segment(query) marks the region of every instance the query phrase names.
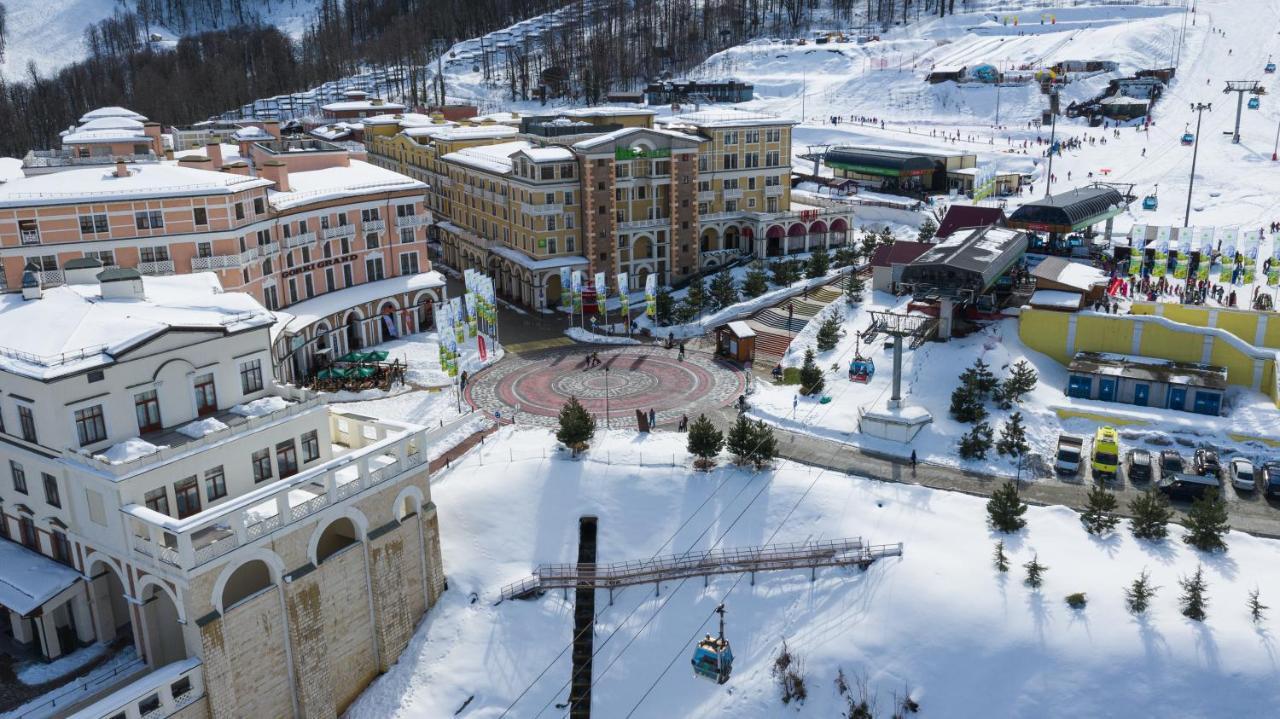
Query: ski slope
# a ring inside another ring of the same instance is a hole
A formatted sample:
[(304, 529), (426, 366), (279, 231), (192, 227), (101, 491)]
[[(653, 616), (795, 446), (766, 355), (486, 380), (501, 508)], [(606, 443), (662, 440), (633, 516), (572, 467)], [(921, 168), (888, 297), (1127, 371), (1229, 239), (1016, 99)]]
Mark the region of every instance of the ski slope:
[[(697, 580), (623, 589), (610, 607), (606, 591), (597, 594), (593, 702), (596, 715), (613, 718), (726, 717), (757, 719), (842, 716), (833, 683), (838, 667), (850, 677), (863, 676), (878, 700), (878, 716), (889, 716), (891, 695), (909, 686), (924, 716), (959, 718), (1044, 717), (1258, 717), (1270, 715), (1280, 696), (1272, 621), (1255, 627), (1244, 602), (1256, 584), (1263, 600), (1280, 595), (1280, 543), (1235, 533), (1227, 555), (1206, 556), (1178, 541), (1179, 529), (1164, 543), (1139, 542), (1126, 532), (1102, 540), (1085, 534), (1075, 513), (1062, 507), (1031, 508), (1027, 530), (1004, 538), (1013, 569), (1003, 576), (993, 569), (990, 555), (997, 536), (985, 527), (984, 499), (908, 485), (876, 482), (786, 463), (758, 475), (723, 467), (706, 474), (690, 472), (681, 434), (598, 433), (586, 458), (572, 462), (546, 431), (507, 429), (433, 481), (449, 589), (425, 619), (403, 656), (348, 709), (350, 719), (455, 716), (473, 719), (560, 717), (571, 667), (566, 647), (572, 635), (573, 605), (555, 590), (535, 599), (495, 603), (500, 586), (527, 576), (534, 563), (575, 561), (579, 515), (599, 516), (598, 558), (601, 563), (695, 550), (860, 536), (874, 543), (904, 542), (904, 555), (876, 562), (868, 571), (828, 570), (762, 573), (754, 581), (733, 575)], [(710, 612), (723, 600), (735, 659), (733, 676), (724, 687), (691, 676), (691, 640), (713, 630)], [(802, 660), (810, 698), (800, 706), (782, 706), (769, 669), (783, 640)], [(1208, 622), (1195, 623), (1179, 615), (1177, 579), (1204, 564), (1210, 600)], [(1134, 618), (1124, 608), (1122, 589), (1145, 569), (1160, 589), (1146, 617)], [(1036, 555), (1049, 569), (1039, 592), (1024, 586), (1022, 565)], [(1085, 591), (1088, 607), (1070, 610), (1063, 597)]]

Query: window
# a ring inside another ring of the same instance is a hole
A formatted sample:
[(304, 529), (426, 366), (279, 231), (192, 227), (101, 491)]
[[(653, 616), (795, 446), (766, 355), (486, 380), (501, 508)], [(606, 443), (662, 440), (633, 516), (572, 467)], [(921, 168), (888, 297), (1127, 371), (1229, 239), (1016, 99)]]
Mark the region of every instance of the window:
[(309, 273), (304, 276), (304, 280), (305, 294), (307, 298), (313, 297), (315, 293), (314, 290), (313, 278), (312, 274)]
[(207, 501), (211, 503), (221, 498), (226, 496), (225, 475), (223, 465), (208, 470), (204, 473)]
[(83, 409), (76, 410), (74, 414), (77, 433), (80, 445), (84, 446), (101, 441), (106, 438), (105, 422), (101, 404)]
[(274, 310), (278, 309), (277, 287), (273, 286), (263, 288), (266, 307), (270, 310)]
[(264, 448), (253, 453), (251, 460), (252, 463), (254, 482), (259, 483), (268, 480), (272, 478), (272, 467), (270, 459), (270, 450)]
[(40, 244), (40, 238), (37, 220), (19, 220), (20, 239), (22, 245), (36, 244)]
[(162, 487), (146, 492), (144, 496), (144, 502), (146, 507), (152, 510), (165, 515), (169, 515), (169, 506), (166, 488)]
[(548, 254), (557, 254), (557, 239), (554, 237), (548, 237), (546, 241), (547, 249)]
[(197, 413), (201, 418), (217, 411), (216, 390), (213, 373), (196, 376), (194, 388), (197, 406)]
[(295, 278), (290, 278), (288, 282), (290, 300), (290, 304), (298, 302), (297, 287)]
[(94, 214), (79, 216), (80, 230), (82, 234), (87, 234), (106, 233), (109, 231), (108, 218), (107, 214)]
[(353, 271), (351, 263), (347, 263), (342, 266), (344, 282), (344, 287), (348, 287), (354, 284), (353, 277)]
[(12, 482), (14, 490), (24, 495), (28, 493), (28, 490), (23, 466), (14, 460), (10, 460), (10, 469), (12, 478)]
[(570, 235), (565, 238), (565, 252), (570, 253), (575, 252), (575, 236)]
[(84, 253), (84, 257), (89, 258), (95, 258), (102, 262), (105, 267), (110, 267), (115, 265), (114, 251), (110, 250), (100, 250), (96, 251), (87, 251)]
[(326, 291), (331, 292), (335, 290), (335, 276), (333, 268), (325, 268)]
[(17, 409), (19, 418), (22, 438), (26, 441), (36, 443), (37, 439), (36, 429), (32, 410), (29, 406), (23, 405), (18, 405)]
[(254, 210), (255, 214), (263, 214), (265, 211), (265, 206), (263, 198), (259, 197), (260, 198), (254, 198), (253, 202)]
[(41, 271), (56, 271), (58, 268), (58, 259), (56, 255), (44, 255), (42, 256), (36, 256), (29, 258), (29, 262), (33, 262), (39, 267)]
[(234, 207), (235, 219), (237, 220), (241, 220), (245, 219), (244, 207), (242, 203), (235, 203)]
[(195, 207), (193, 210), (193, 220), (195, 225), (200, 226), (204, 226), (208, 224), (207, 211), (205, 207)]
[(415, 206), (411, 204), (396, 205), (396, 211), (397, 217), (410, 217), (415, 215)]
[(366, 245), (367, 249), (374, 249), (379, 247), (379, 241), (377, 233), (367, 233), (365, 237)]
[(403, 227), (399, 229), (400, 241), (403, 244), (415, 242), (414, 232), (414, 228), (410, 227)]
[(404, 253), (400, 255), (400, 271), (401, 275), (410, 275), (418, 273), (418, 257), (417, 253)]
[(139, 249), (141, 262), (161, 262), (169, 260), (168, 246), (155, 246), (153, 247), (142, 247)]
[(372, 282), (383, 279), (383, 261), (379, 258), (366, 259), (366, 281)]
[(735, 154), (726, 154), (722, 156), (722, 169), (727, 170), (733, 170), (738, 168), (738, 156)]
[(298, 470), (298, 463), (296, 446), (293, 439), (276, 444), (276, 455), (277, 465), (281, 478), (285, 478), (296, 474)]
[(260, 390), (263, 388), (263, 382), (260, 359), (253, 359), (240, 364), (240, 374), (242, 385), (242, 393), (247, 395)]
[(51, 533), (51, 543), (52, 555), (55, 560), (69, 566), (73, 566), (73, 560), (70, 543), (65, 533), (54, 529)]
[(199, 491), (197, 479), (194, 475), (174, 483), (176, 506), (179, 519), (183, 519), (199, 512), (201, 508)]
[(40, 479), (44, 484), (44, 501), (48, 503), (50, 507), (62, 507), (62, 498), (58, 496), (58, 478), (47, 472), (40, 472)]
[(361, 210), (361, 221), (364, 222), (376, 221), (380, 219), (380, 213), (379, 208), (368, 208)]
[(724, 133), (724, 145), (736, 145), (738, 142), (738, 131), (729, 131)]
[(197, 256), (201, 258), (207, 258), (212, 257), (212, 247), (210, 242), (199, 242), (197, 245)]
[(564, 192), (564, 205), (574, 205), (574, 194), (572, 190), (568, 190)]
[(554, 180), (554, 166), (544, 166), (539, 168), (540, 172), (539, 176), (541, 180)]
[(318, 433), (315, 429), (302, 435), (301, 441), (303, 457), (303, 462), (306, 463), (316, 460), (320, 457), (320, 453)]
[(162, 212), (158, 210), (145, 211), (135, 212), (135, 223), (137, 229), (163, 229), (164, 225), (163, 216)]

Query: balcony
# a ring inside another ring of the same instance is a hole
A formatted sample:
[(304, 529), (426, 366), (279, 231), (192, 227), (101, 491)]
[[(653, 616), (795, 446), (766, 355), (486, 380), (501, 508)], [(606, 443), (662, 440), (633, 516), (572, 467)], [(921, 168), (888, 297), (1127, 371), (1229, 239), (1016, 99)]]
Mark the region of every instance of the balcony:
[(711, 190), (706, 190), (704, 191), (699, 191), (697, 194), (697, 201), (702, 202), (709, 202), (715, 200), (715, 192)]
[(258, 256), (263, 257), (267, 257), (279, 254), (280, 250), (280, 244), (273, 242), (269, 242), (265, 244), (259, 245), (257, 249)]
[(131, 527), (133, 553), (187, 572), (240, 548), (252, 544), (331, 506), (350, 501), (363, 493), (416, 470), (426, 462), (426, 432), (419, 427), (397, 422), (376, 420), (329, 409), (334, 442), (351, 450), (289, 478), (278, 480), (180, 521), (137, 504), (122, 507)]
[(145, 276), (153, 276), (171, 274), (175, 273), (175, 266), (173, 260), (158, 260), (160, 261), (140, 262), (137, 267), (138, 272)]
[(291, 249), (304, 246), (309, 246), (314, 244), (317, 238), (316, 232), (307, 232), (284, 238), (283, 242), (285, 249)]
[(192, 271), (206, 271), (238, 268), (251, 262), (257, 257), (257, 252), (251, 249), (238, 254), (230, 255), (214, 255), (207, 257), (194, 257), (191, 261)]
[(362, 232), (379, 232), (385, 230), (385, 221), (380, 219), (362, 221)]
[(564, 214), (564, 204), (533, 204), (525, 203), (520, 206), (523, 213), (530, 216), (546, 216)]
[(46, 286), (65, 284), (65, 276), (63, 270), (48, 270), (39, 272), (39, 278), (42, 285)]
[(739, 189), (725, 189), (723, 192), (723, 196), (725, 200), (732, 200), (741, 199), (743, 196), (743, 190)]
[(339, 225), (339, 226), (327, 228), (321, 231), (323, 238), (327, 240), (344, 237), (353, 237), (355, 234), (355, 225)]
[(22, 245), (35, 245), (40, 244), (40, 235), (38, 230), (20, 230), (20, 241)]
[(764, 188), (765, 197), (778, 197), (783, 195), (783, 187), (780, 185), (769, 185)]
[(618, 231), (626, 231), (639, 230), (653, 228), (664, 228), (669, 226), (671, 222), (670, 216), (661, 218), (638, 220), (622, 222), (618, 222)]
[(396, 223), (398, 227), (415, 227), (427, 224), (428, 218), (426, 215), (418, 215), (397, 216)]

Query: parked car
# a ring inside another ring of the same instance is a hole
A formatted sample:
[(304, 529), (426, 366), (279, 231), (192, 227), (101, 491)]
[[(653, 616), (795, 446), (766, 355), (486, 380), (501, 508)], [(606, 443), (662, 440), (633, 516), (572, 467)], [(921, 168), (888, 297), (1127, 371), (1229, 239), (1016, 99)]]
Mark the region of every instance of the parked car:
[(1128, 466), (1127, 473), (1130, 481), (1150, 481), (1153, 475), (1152, 470), (1152, 458), (1150, 452), (1144, 449), (1133, 449), (1128, 454)]
[(1184, 473), (1185, 467), (1184, 460), (1176, 450), (1168, 449), (1160, 452), (1160, 472), (1162, 478), (1171, 478), (1177, 475)]
[(1262, 469), (1262, 480), (1264, 483), (1264, 492), (1267, 497), (1280, 495), (1280, 461), (1273, 460), (1265, 463)]
[(1074, 475), (1078, 473), (1082, 458), (1084, 442), (1084, 438), (1070, 435), (1062, 434), (1058, 440), (1055, 468), (1056, 473), (1062, 475)]
[(1254, 468), (1252, 464), (1249, 460), (1242, 458), (1233, 458), (1228, 465), (1228, 477), (1232, 485), (1239, 490), (1253, 491), (1256, 487)]
[(1221, 474), (1221, 467), (1218, 455), (1215, 450), (1202, 448), (1195, 451), (1193, 462), (1193, 471), (1197, 474), (1216, 478), (1220, 478)]
[(1172, 499), (1191, 500), (1199, 498), (1209, 490), (1218, 488), (1218, 483), (1216, 479), (1192, 474), (1165, 474), (1158, 484), (1158, 489)]

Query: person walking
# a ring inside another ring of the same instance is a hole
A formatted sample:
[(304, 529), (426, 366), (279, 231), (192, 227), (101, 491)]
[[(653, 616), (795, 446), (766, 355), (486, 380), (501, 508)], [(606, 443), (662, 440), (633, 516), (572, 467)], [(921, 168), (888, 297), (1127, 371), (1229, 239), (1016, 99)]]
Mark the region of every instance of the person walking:
[(648, 415), (650, 429), (653, 430), (656, 426), (656, 414), (654, 409), (650, 408)]
[(913, 449), (910, 456), (910, 464), (914, 474), (917, 464), (917, 455), (916, 450)]

